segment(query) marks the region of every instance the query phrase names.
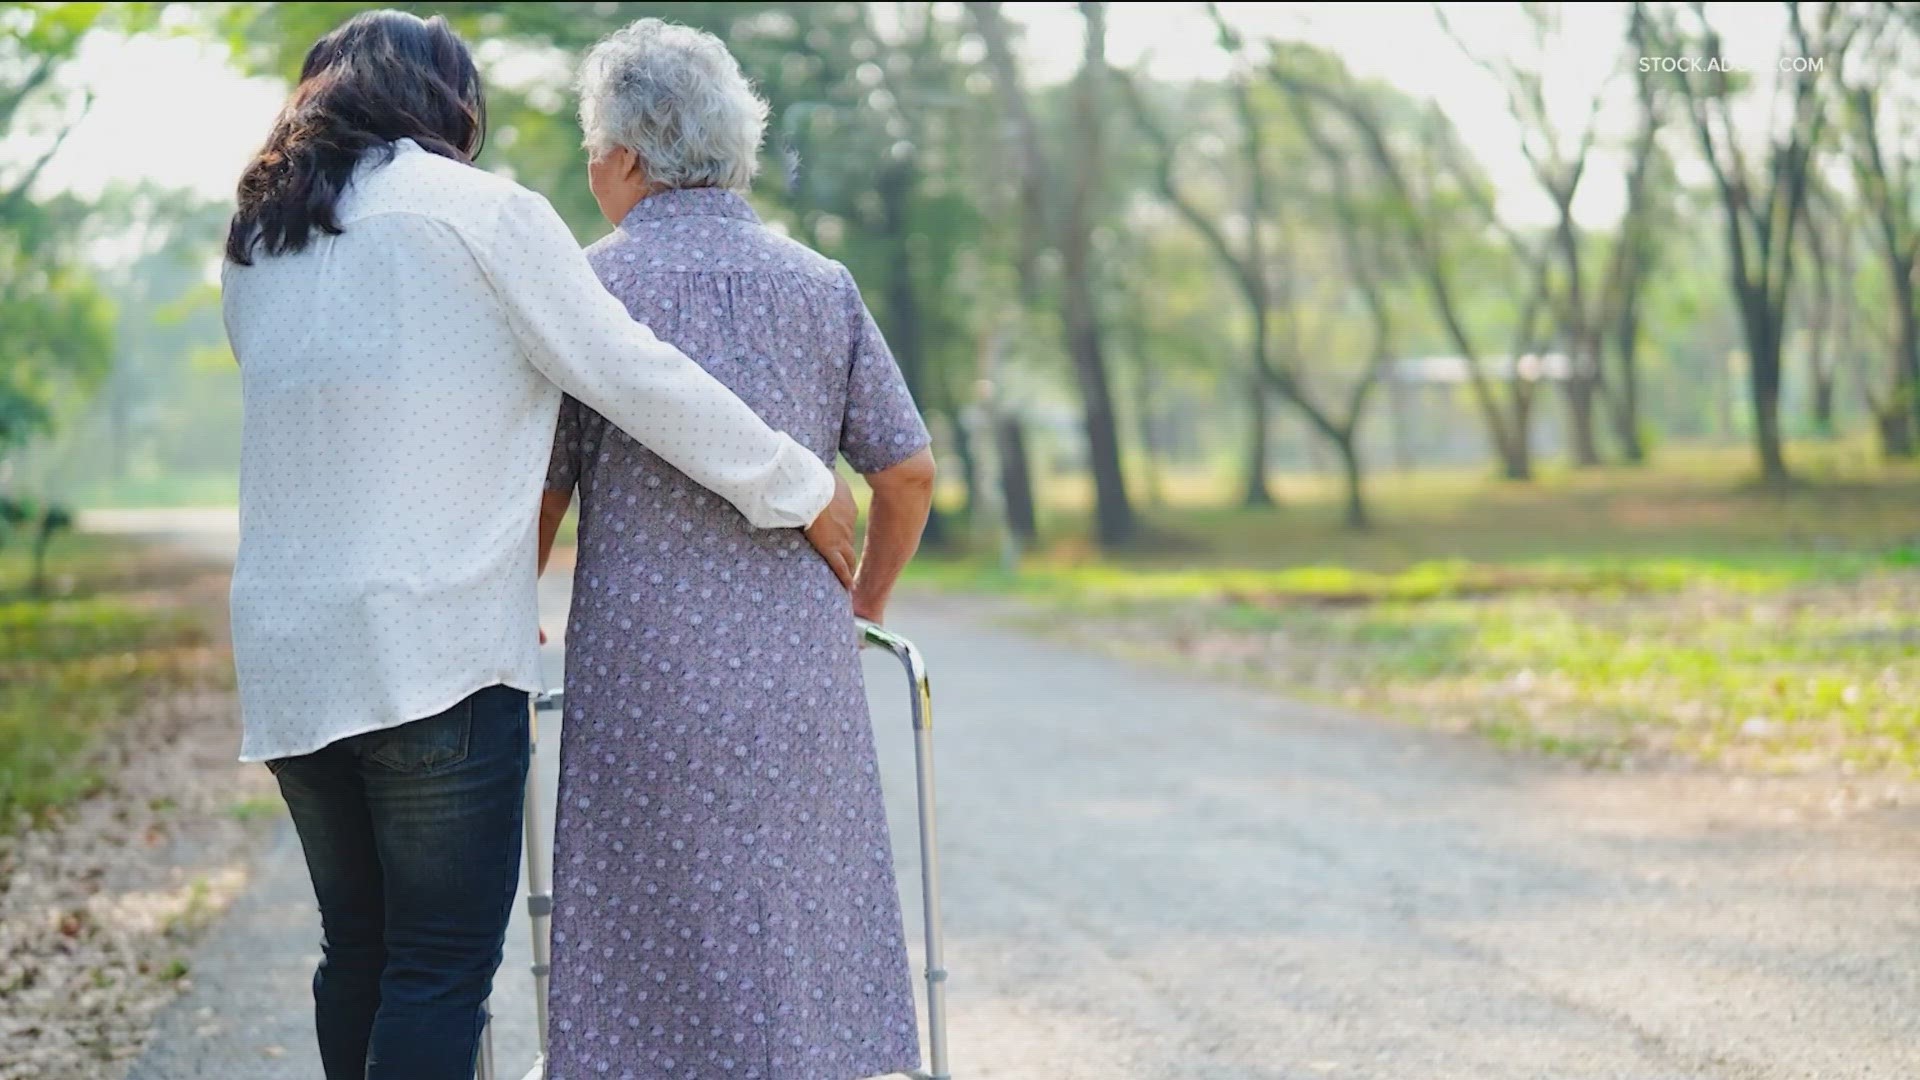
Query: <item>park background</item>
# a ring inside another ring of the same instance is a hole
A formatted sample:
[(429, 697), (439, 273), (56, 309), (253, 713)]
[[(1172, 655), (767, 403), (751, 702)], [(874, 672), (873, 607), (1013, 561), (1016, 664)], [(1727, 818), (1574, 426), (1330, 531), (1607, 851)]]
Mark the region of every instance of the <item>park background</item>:
[[(654, 14), (718, 32), (773, 106), (754, 203), (767, 220), (851, 268), (925, 411), (943, 468), (937, 511), (909, 590), (990, 599), (996, 618), (1091, 648), (1602, 768), (1908, 779), (1920, 747), (1920, 281), (1920, 11), (1898, 4), (441, 3), (398, 6), (446, 15), (475, 46), (490, 90), (491, 133), (479, 162), (548, 195), (584, 243), (605, 233), (585, 184), (569, 71), (583, 47), (634, 18)], [(219, 325), (218, 256), (235, 177), (269, 125), (308, 43), (362, 5), (26, 3), (0, 7), (0, 835), (52, 830), (111, 783), (114, 732), (138, 702), (225, 686), (217, 591), (140, 533), (143, 524), (231, 509), (241, 418), (239, 379)]]

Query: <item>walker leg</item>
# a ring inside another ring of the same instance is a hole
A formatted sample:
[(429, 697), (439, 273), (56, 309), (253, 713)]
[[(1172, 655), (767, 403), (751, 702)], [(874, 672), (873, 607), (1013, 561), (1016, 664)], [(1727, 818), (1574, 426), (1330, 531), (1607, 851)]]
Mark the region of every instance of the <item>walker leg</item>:
[[(547, 856), (543, 845), (539, 811), (538, 762), (538, 712), (558, 709), (562, 696), (559, 690), (533, 696), (529, 715), (530, 733), (530, 759), (524, 796), (525, 869), (528, 881), (527, 909), (529, 914), (538, 1044), (536, 1061), (524, 1080), (539, 1080), (543, 1077), (548, 1034), (548, 987), (550, 968), (549, 924), (552, 906)], [(490, 1001), (477, 1074), (478, 1080), (495, 1080)]]
[(884, 649), (899, 659), (908, 674), (915, 745), (917, 801), (925, 941), (928, 1020), (927, 1045), (928, 1069), (907, 1074), (917, 1080), (950, 1080), (946, 1024), (946, 972), (940, 902), (930, 685), (924, 658), (909, 640), (864, 620), (857, 621), (864, 644)]
[[(929, 1070), (927, 1080), (949, 1080), (946, 1022), (946, 978), (943, 929), (940, 913), (940, 898), (936, 829), (932, 745), (930, 724), (916, 728), (916, 751), (919, 827), (922, 856), (922, 880), (929, 1026), (928, 1037)], [(916, 696), (925, 697), (924, 676)]]
[[(540, 824), (537, 768), (529, 768), (525, 817), (526, 865), (528, 880), (527, 906), (532, 942), (532, 974), (534, 979), (538, 1046), (538, 1059), (532, 1077), (542, 1073), (547, 1050), (549, 1027), (548, 998), (550, 975), (550, 924), (553, 907), (547, 837)], [(539, 711), (559, 711), (563, 697), (561, 691), (552, 691), (535, 696), (531, 718), (534, 752), (537, 758)]]

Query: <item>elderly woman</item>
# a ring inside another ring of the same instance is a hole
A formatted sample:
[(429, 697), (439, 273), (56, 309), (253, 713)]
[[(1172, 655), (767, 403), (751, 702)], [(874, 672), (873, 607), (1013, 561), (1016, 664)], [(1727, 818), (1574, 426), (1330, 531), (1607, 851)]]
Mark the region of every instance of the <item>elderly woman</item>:
[(580, 499), (579, 547), (570, 620), (557, 837), (550, 1077), (709, 1080), (850, 1080), (913, 1068), (918, 1058), (908, 966), (853, 617), (877, 619), (926, 522), (934, 473), (927, 431), (848, 270), (764, 226), (742, 196), (755, 173), (766, 110), (721, 42), (706, 33), (647, 19), (606, 38), (586, 58), (579, 85), (592, 191), (615, 232), (588, 249), (590, 264), (631, 315), (684, 352), (826, 463), (841, 453), (874, 490), (865, 551), (850, 593), (796, 532), (757, 532), (739, 512), (576, 400), (564, 402), (542, 509), (543, 555), (575, 489)]

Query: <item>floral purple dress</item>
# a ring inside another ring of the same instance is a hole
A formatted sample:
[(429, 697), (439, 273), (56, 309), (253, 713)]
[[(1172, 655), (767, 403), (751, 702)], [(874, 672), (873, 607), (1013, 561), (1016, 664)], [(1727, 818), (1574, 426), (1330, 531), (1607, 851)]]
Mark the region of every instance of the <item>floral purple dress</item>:
[[(556, 842), (550, 1080), (849, 1080), (917, 1068), (918, 1046), (902, 921), (848, 594), (797, 530), (756, 531), (732, 508), (570, 397), (563, 406), (547, 488), (580, 492), (579, 547), (569, 628)], [(858, 472), (884, 470), (925, 447), (929, 438), (895, 363), (845, 268), (763, 226), (741, 197), (705, 188), (650, 196), (588, 254), (602, 281), (636, 318), (704, 366), (768, 420), (830, 462), (841, 452)]]

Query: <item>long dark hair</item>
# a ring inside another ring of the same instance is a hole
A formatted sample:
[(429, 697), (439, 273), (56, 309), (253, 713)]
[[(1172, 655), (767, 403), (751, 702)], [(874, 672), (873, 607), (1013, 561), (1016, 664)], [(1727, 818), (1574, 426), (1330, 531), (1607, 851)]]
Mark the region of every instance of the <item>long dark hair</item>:
[(408, 137), (428, 151), (469, 164), (485, 140), (485, 103), (477, 68), (467, 47), (439, 15), (429, 20), (391, 9), (362, 12), (319, 40), (306, 55), (299, 81), (262, 148), (242, 174), (238, 189), (238, 209), (230, 225), (225, 254), (234, 263), (250, 266), (256, 245), (270, 255), (301, 251), (317, 231), (338, 236), (337, 204), (359, 161), (367, 152), (392, 156), (392, 142)]

